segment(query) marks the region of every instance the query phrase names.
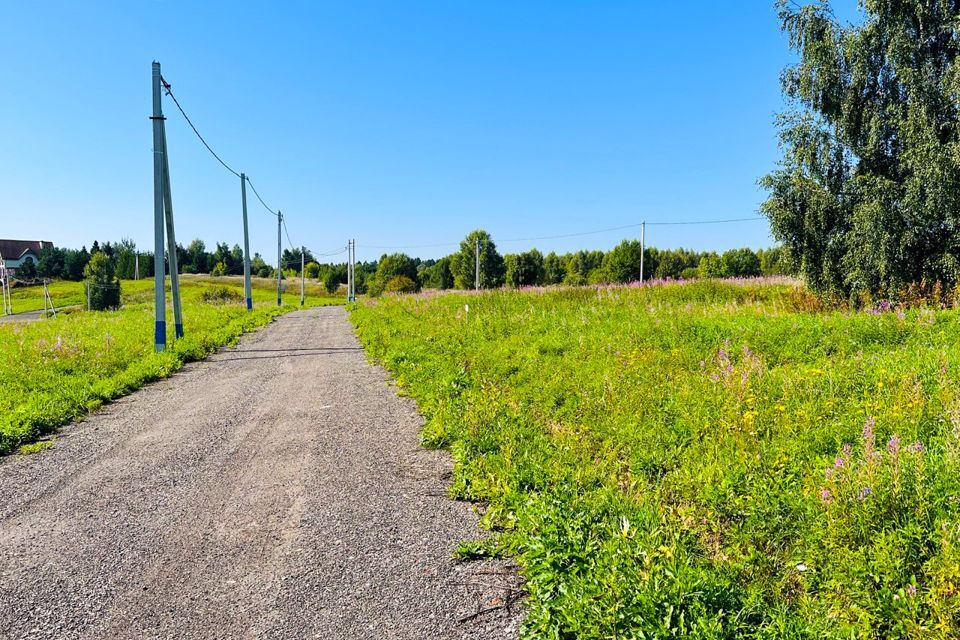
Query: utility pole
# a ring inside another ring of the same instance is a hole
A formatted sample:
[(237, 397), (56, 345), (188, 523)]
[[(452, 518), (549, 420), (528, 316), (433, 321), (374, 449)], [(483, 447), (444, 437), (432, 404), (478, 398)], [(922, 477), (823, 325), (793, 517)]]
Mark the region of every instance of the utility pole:
[[(161, 101), (161, 81), (160, 64), (154, 60), (152, 64), (153, 113), (151, 117), (153, 129), (154, 185), (154, 230), (155, 234), (154, 255), (154, 269), (155, 335), (155, 349), (159, 352), (164, 350), (166, 346), (164, 256), (164, 244), (163, 133), (161, 127), (163, 119)], [(89, 307), (89, 282), (88, 284), (88, 309)]]
[(177, 247), (175, 238), (168, 151), (165, 130), (165, 123), (161, 119), (160, 124), (163, 148), (163, 169), (164, 187), (163, 192), (167, 239), (168, 264), (170, 275), (175, 328), (175, 336), (178, 340), (184, 336), (183, 326), (181, 300), (179, 288), (179, 272)]
[(300, 297), (300, 307), (304, 306), (305, 300), (305, 247), (301, 246), (301, 270), (300, 274), (301, 278)]
[(87, 312), (91, 311), (92, 306), (91, 291), (91, 284), (89, 279), (85, 280), (87, 299)]
[(138, 250), (135, 254), (135, 280), (139, 280), (140, 278), (139, 261), (139, 253)]
[(282, 220), (282, 213), (279, 209), (277, 213), (278, 221), (278, 242), (277, 265), (277, 302), (278, 306), (282, 306), (281, 289), (282, 265), (281, 258), (281, 242)]
[(252, 298), (251, 275), (248, 224), (246, 189), (246, 177), (244, 173), (241, 173), (240, 178), (241, 182), (242, 204), (243, 231), (244, 235), (244, 290), (247, 308), (248, 312), (252, 311)]
[(348, 250), (347, 261), (347, 302), (355, 301), (355, 278), (354, 255), (354, 250), (355, 240), (348, 239), (347, 252)]
[(645, 244), (645, 221), (643, 221), (641, 225), (641, 248), (640, 271), (640, 281), (642, 285), (644, 278), (644, 266)]
[(355, 254), (355, 239), (350, 241), (349, 261), (350, 265), (350, 302), (356, 302), (356, 274), (355, 267), (356, 263)]
[(475, 284), (476, 291), (480, 289), (480, 245), (479, 238), (477, 238), (475, 244), (476, 271)]

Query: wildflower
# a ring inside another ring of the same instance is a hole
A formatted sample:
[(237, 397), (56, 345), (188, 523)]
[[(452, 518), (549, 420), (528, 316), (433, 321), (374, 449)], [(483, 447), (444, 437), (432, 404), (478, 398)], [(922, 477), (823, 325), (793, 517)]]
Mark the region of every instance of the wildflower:
[(859, 498), (861, 501), (866, 499), (866, 498), (872, 494), (872, 491), (870, 487), (865, 487), (860, 490), (859, 494)]
[(796, 565), (796, 569), (801, 572), (804, 572), (808, 570), (808, 566), (803, 563), (800, 563)]
[(825, 469), (825, 476), (827, 480), (829, 480), (833, 477), (835, 469), (832, 467)]
[(831, 497), (831, 493), (828, 489), (824, 488), (823, 487), (820, 491), (820, 497), (824, 502), (828, 501)]
[(849, 458), (852, 452), (852, 447), (849, 443), (845, 443), (842, 447), (842, 451), (843, 455), (844, 456)]
[(834, 469), (838, 469), (842, 467), (844, 465), (845, 461), (843, 457), (837, 457), (835, 460), (834, 465)]
[(864, 425), (862, 434), (864, 441), (864, 451), (867, 456), (872, 456), (875, 444), (875, 437), (874, 428), (876, 423), (875, 419), (872, 417), (867, 419)]
[(918, 441), (912, 444), (907, 446), (906, 450), (911, 453), (923, 453), (925, 449), (923, 444)]
[(916, 595), (917, 591), (917, 589), (915, 585), (912, 584), (907, 587), (906, 592), (908, 596), (912, 597)]
[(720, 361), (725, 361), (728, 357), (728, 355), (725, 349), (721, 348), (718, 352), (717, 356)]
[(889, 453), (893, 456), (897, 456), (900, 450), (900, 439), (895, 433), (890, 439), (887, 444), (887, 449)]

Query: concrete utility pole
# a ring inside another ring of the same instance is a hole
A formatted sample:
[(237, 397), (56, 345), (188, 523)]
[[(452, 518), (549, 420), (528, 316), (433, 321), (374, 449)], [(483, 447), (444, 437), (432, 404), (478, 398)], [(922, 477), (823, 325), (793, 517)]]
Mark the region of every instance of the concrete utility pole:
[(282, 212), (278, 210), (277, 214), (278, 220), (278, 243), (277, 266), (277, 302), (278, 306), (282, 306), (281, 289), (282, 265), (281, 258), (281, 242), (282, 220)]
[(645, 243), (645, 220), (641, 225), (641, 249), (640, 272), (640, 280), (642, 284), (644, 277), (644, 265)]
[(300, 299), (300, 307), (304, 306), (305, 300), (305, 247), (301, 246), (301, 271), (300, 276), (301, 276)]
[(350, 265), (350, 302), (356, 302), (356, 280), (355, 267), (356, 263), (355, 254), (355, 238), (350, 243), (349, 259)]
[[(155, 61), (152, 65), (153, 112), (151, 119), (153, 127), (154, 183), (154, 225), (155, 239), (154, 248), (155, 348), (157, 352), (165, 350), (166, 340), (164, 274), (164, 229), (163, 166), (163, 133), (161, 127), (163, 119), (161, 101), (161, 79), (160, 64)], [(89, 307), (89, 283), (88, 285), (88, 309)]]
[(140, 278), (139, 261), (139, 252), (135, 252), (135, 280), (139, 280)]
[(244, 238), (244, 289), (246, 304), (248, 312), (252, 310), (252, 298), (251, 275), (249, 242), (248, 223), (246, 189), (246, 176), (242, 172), (240, 176), (241, 183), (243, 228)]
[(165, 212), (168, 253), (167, 260), (170, 274), (175, 326), (175, 336), (178, 340), (184, 336), (181, 301), (179, 289), (179, 273), (177, 247), (175, 237), (168, 155), (167, 142), (165, 132), (165, 124), (161, 119), (160, 124), (162, 136), (163, 151), (164, 204)]
[(475, 284), (476, 291), (480, 289), (480, 243), (477, 237), (475, 245), (476, 271)]

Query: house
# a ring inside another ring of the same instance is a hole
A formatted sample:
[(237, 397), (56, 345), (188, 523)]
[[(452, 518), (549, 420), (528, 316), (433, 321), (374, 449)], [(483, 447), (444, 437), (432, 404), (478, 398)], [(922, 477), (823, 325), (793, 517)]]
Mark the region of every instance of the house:
[(0, 239), (0, 266), (3, 266), (13, 274), (24, 263), (27, 258), (31, 258), (36, 266), (39, 264), (39, 257), (42, 249), (54, 246), (51, 242), (43, 241), (31, 241)]

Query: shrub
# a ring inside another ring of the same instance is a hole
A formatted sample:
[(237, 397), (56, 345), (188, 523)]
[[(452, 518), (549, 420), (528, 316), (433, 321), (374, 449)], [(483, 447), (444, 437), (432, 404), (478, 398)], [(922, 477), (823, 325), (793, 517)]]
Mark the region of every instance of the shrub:
[(392, 277), (385, 285), (383, 291), (386, 293), (415, 293), (417, 290), (417, 285), (412, 279), (403, 275)]
[(208, 304), (229, 304), (233, 303), (238, 304), (245, 302), (243, 295), (239, 290), (222, 285), (216, 285), (204, 290), (200, 296), (201, 301)]

